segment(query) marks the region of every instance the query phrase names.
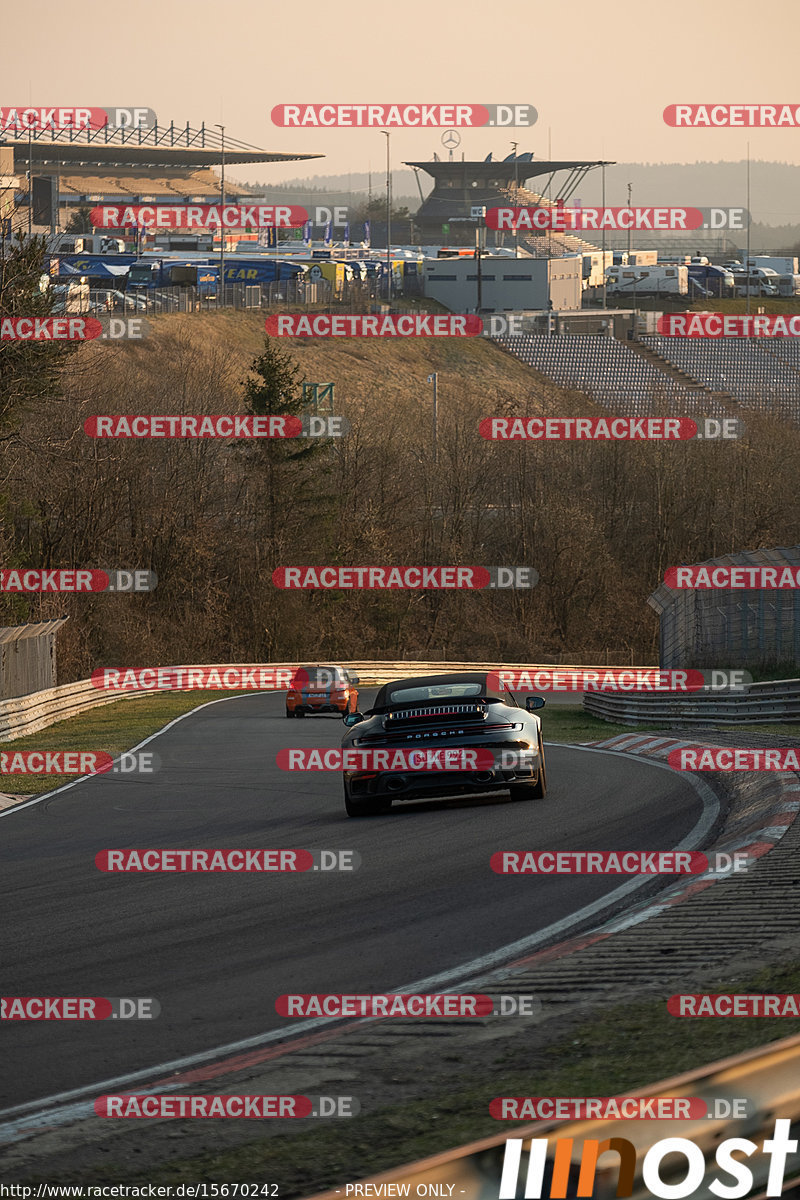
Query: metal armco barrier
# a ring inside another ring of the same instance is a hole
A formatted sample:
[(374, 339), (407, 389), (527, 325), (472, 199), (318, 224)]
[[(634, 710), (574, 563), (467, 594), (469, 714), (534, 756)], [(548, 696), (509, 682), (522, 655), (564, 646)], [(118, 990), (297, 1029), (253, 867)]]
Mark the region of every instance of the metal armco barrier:
[[(629, 725), (725, 722), (769, 723), (800, 721), (800, 680), (752, 684), (743, 694), (668, 696), (598, 692), (584, 693), (583, 705), (586, 711), (605, 720)], [(99, 705), (150, 694), (154, 691), (110, 694), (97, 690), (88, 679), (0, 702), (0, 740), (12, 740)], [(340, 661), (358, 675), (361, 687), (379, 686), (392, 680), (430, 673), (507, 669), (518, 670), (603, 671), (598, 665), (507, 663), (384, 661)], [(265, 666), (292, 670), (313, 664), (305, 660), (291, 663), (191, 664), (199, 668), (222, 672), (231, 666), (247, 669)], [(629, 670), (655, 669), (642, 667), (625, 667)]]
[[(109, 694), (98, 690), (88, 679), (0, 702), (0, 740), (12, 740), (40, 730), (54, 723), (101, 705), (121, 699), (134, 699), (143, 695), (153, 694), (157, 689), (139, 692)], [(338, 663), (358, 674), (361, 687), (379, 686), (398, 678), (406, 678), (421, 674), (464, 670), (539, 669), (528, 664), (448, 662), (412, 662), (361, 661)], [(299, 667), (314, 665), (307, 660), (293, 663), (225, 664), (192, 664), (200, 669), (224, 671), (231, 666), (247, 669), (265, 666), (295, 670)], [(559, 665), (560, 670), (601, 670), (597, 667), (570, 667)], [(553, 668), (555, 664), (542, 664), (543, 668)], [(226, 694), (222, 688), (219, 695)]]
[(632, 726), (646, 724), (682, 724), (736, 723), (759, 724), (800, 722), (800, 679), (749, 684), (742, 693), (672, 695), (590, 692), (584, 693), (583, 706), (588, 713), (604, 720)]
[(99, 692), (87, 679), (70, 684), (63, 685), (0, 702), (0, 742), (13, 740), (38, 731), (60, 721), (79, 714), (93, 707), (110, 703), (128, 696), (112, 696)]
[[(663, 1097), (699, 1096), (713, 1106), (714, 1099), (747, 1099), (747, 1118), (668, 1120), (547, 1121), (516, 1127), (512, 1121), (497, 1122), (500, 1131), (493, 1136), (360, 1181), (363, 1196), (422, 1196), (451, 1195), (462, 1200), (497, 1200), (507, 1138), (549, 1138), (551, 1155), (556, 1139), (574, 1139), (570, 1155), (576, 1175), (584, 1139), (628, 1138), (636, 1148), (637, 1160), (632, 1200), (651, 1196), (641, 1178), (642, 1161), (649, 1147), (661, 1139), (679, 1137), (696, 1143), (706, 1158), (706, 1181), (692, 1194), (693, 1200), (714, 1200), (707, 1184), (720, 1175), (725, 1184), (730, 1178), (713, 1160), (718, 1142), (733, 1137), (751, 1139), (760, 1148), (744, 1161), (753, 1174), (755, 1197), (766, 1181), (771, 1159), (761, 1151), (761, 1142), (773, 1132), (775, 1118), (800, 1119), (800, 1039), (797, 1035), (625, 1094), (630, 1096)], [(610, 1199), (616, 1195), (619, 1160), (615, 1153), (602, 1158), (608, 1165), (598, 1166), (592, 1196)], [(346, 1200), (344, 1182), (336, 1189), (317, 1194), (310, 1200)], [(516, 1197), (524, 1196), (528, 1148), (524, 1146)], [(785, 1183), (798, 1177), (798, 1168), (791, 1155), (786, 1164)], [(389, 1183), (403, 1185), (402, 1192), (385, 1188)], [(541, 1195), (550, 1194), (546, 1176)], [(487, 1087), (486, 1110), (493, 1095)], [(453, 1185), (453, 1192), (433, 1185)]]

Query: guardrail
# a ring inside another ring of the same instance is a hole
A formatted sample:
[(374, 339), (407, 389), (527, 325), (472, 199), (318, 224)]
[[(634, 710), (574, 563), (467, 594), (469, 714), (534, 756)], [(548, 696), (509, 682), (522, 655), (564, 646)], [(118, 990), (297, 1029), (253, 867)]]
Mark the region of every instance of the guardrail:
[[(94, 707), (121, 699), (134, 699), (158, 689), (149, 689), (145, 692), (107, 694), (95, 688), (89, 680), (84, 680), (0, 702), (0, 740), (12, 740), (40, 730), (58, 721), (77, 715)], [(421, 674), (466, 670), (493, 670), (503, 668), (536, 670), (529, 664), (454, 662), (376, 661), (340, 662), (339, 664), (357, 673), (362, 687), (379, 686), (397, 678), (406, 678)], [(294, 670), (300, 666), (312, 664), (306, 660), (292, 663), (195, 665), (198, 669), (223, 671), (232, 666), (247, 670), (264, 666)], [(559, 663), (559, 670), (600, 670), (600, 667), (568, 666)]]
[[(800, 722), (800, 679), (750, 684), (746, 692), (715, 695), (635, 694), (588, 692), (582, 697), (585, 711), (606, 721), (634, 726), (646, 724), (681, 724), (738, 723), (759, 724)], [(89, 679), (0, 702), (0, 740), (13, 740), (98, 706), (122, 699), (134, 699), (155, 691), (107, 694), (94, 687)], [(534, 671), (555, 668), (562, 671), (601, 671), (603, 666), (589, 665), (510, 663), (506, 662), (402, 661), (361, 660), (339, 662), (358, 675), (362, 687), (380, 686), (394, 679), (450, 671), (487, 671), (501, 669)], [(224, 671), (230, 667), (248, 670), (265, 666), (293, 670), (310, 662), (193, 665), (198, 669)], [(654, 668), (632, 667), (626, 669), (641, 670)]]
[[(499, 1194), (506, 1138), (540, 1138), (575, 1139), (568, 1152), (575, 1175), (584, 1140), (623, 1136), (634, 1142), (636, 1149), (636, 1170), (631, 1195), (633, 1200), (652, 1196), (641, 1179), (643, 1156), (657, 1140), (678, 1136), (694, 1142), (702, 1151), (708, 1168), (712, 1166), (717, 1144), (728, 1137), (748, 1138), (759, 1147), (746, 1161), (754, 1176), (754, 1188), (763, 1189), (773, 1159), (764, 1154), (762, 1142), (772, 1131), (776, 1117), (796, 1122), (800, 1116), (800, 1035), (707, 1065), (682, 1075), (625, 1093), (630, 1096), (657, 1097), (699, 1096), (712, 1106), (715, 1099), (747, 1099), (748, 1116), (723, 1119), (698, 1118), (691, 1120), (594, 1121), (540, 1122), (520, 1127), (510, 1121), (497, 1123), (506, 1127), (496, 1135), (360, 1181), (362, 1196), (404, 1195), (409, 1196), (451, 1194), (463, 1200), (484, 1200)], [(592, 1196), (614, 1197), (620, 1165), (612, 1158), (612, 1165), (598, 1166)], [(338, 1189), (316, 1194), (311, 1200), (342, 1200), (353, 1193), (342, 1183)], [(798, 1165), (787, 1160), (784, 1187), (798, 1178)], [(523, 1195), (526, 1166), (523, 1160), (516, 1195)], [(702, 1198), (710, 1195), (706, 1184), (691, 1194)], [(403, 1185), (402, 1191), (387, 1191), (388, 1183)], [(447, 1193), (435, 1189), (433, 1185), (452, 1184)], [(546, 1184), (530, 1195), (547, 1195)]]
[(645, 724), (681, 724), (738, 723), (759, 724), (800, 722), (800, 679), (749, 684), (743, 692), (680, 695), (630, 694), (603, 692), (586, 692), (582, 701), (585, 711), (604, 720), (633, 726)]

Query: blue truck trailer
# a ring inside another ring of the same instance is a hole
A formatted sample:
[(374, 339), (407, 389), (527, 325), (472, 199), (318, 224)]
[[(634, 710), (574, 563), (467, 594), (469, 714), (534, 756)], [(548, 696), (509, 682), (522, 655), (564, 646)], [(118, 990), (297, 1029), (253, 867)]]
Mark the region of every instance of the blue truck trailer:
[(712, 264), (688, 263), (687, 267), (689, 279), (689, 296), (702, 296), (731, 297), (734, 293), (734, 277), (729, 270), (721, 266)]
[[(219, 278), (219, 257), (186, 255), (181, 257), (149, 256), (137, 260), (131, 268), (128, 277), (128, 287), (132, 289), (150, 289), (181, 286), (196, 286), (202, 295), (215, 295)], [(301, 263), (262, 257), (247, 257), (231, 254), (225, 256), (224, 266), (226, 287), (235, 284), (265, 284), (292, 279), (304, 272), (305, 266)]]
[(104, 255), (84, 254), (53, 254), (48, 257), (46, 270), (53, 280), (85, 276), (93, 287), (124, 287), (126, 277), (132, 264), (137, 260), (134, 254), (109, 253)]
[(305, 272), (305, 264), (296, 261), (282, 260), (266, 257), (246, 257), (234, 255), (225, 256), (225, 280), (226, 286), (239, 283), (254, 285), (294, 279)]
[(216, 296), (219, 279), (219, 266), (210, 264), (206, 258), (163, 258), (150, 256), (136, 260), (131, 266), (127, 278), (127, 288), (132, 291), (149, 290), (171, 287), (193, 287), (197, 289), (201, 298), (211, 298)]

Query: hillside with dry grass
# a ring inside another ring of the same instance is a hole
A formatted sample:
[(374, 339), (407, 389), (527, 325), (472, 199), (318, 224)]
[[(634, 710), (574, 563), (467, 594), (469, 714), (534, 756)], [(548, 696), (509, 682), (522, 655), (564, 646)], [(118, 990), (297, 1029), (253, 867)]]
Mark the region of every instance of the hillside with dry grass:
[[(234, 313), (154, 317), (146, 342), (86, 344), (63, 365), (57, 396), (19, 411), (3, 460), (0, 542), (7, 565), (146, 568), (157, 572), (160, 585), (150, 596), (2, 596), (0, 624), (12, 624), (66, 613), (71, 618), (60, 635), (61, 680), (85, 676), (94, 666), (311, 658), (409, 658), (530, 660), (620, 658), (655, 661), (657, 625), (646, 601), (667, 566), (742, 548), (796, 542), (794, 457), (798, 431), (748, 417), (748, 438), (738, 443), (490, 443), (478, 436), (479, 419), (492, 415), (579, 415), (597, 412), (585, 397), (558, 388), (485, 339), (279, 340), (298, 367), (297, 379), (335, 384), (336, 411), (349, 417), (351, 434), (295, 458), (297, 444), (198, 439), (90, 439), (82, 429), (91, 414), (217, 414), (245, 412), (245, 379), (265, 343), (260, 315)], [(275, 567), (299, 564), (442, 564), (535, 566), (541, 582), (530, 592), (285, 592), (271, 583)], [(434, 459), (430, 373), (437, 371), (439, 390), (438, 460)]]

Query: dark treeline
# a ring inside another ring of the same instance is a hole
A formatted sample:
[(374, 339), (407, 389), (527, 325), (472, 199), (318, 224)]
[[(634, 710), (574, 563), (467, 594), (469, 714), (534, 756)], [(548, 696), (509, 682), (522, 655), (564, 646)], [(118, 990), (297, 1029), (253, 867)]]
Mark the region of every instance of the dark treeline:
[[(553, 661), (657, 661), (657, 619), (645, 601), (667, 567), (736, 550), (796, 542), (796, 467), (800, 436), (796, 430), (747, 416), (748, 437), (739, 443), (489, 443), (478, 436), (478, 421), (488, 415), (577, 415), (594, 411), (584, 398), (555, 388), (490, 343), (269, 342), (257, 375), (251, 369), (266, 348), (259, 318), (234, 314), (156, 318), (148, 342), (84, 345), (61, 366), (55, 387), (34, 395), (18, 384), (2, 447), (0, 543), (1, 565), (144, 568), (157, 572), (160, 584), (152, 595), (0, 596), (0, 625), (69, 614), (59, 638), (60, 680), (84, 677), (96, 666), (311, 659), (418, 659)], [(299, 412), (301, 379), (336, 382), (336, 409), (351, 420), (351, 436), (322, 443), (89, 438), (82, 427), (91, 414)], [(540, 584), (530, 592), (286, 592), (271, 583), (274, 567), (303, 564), (401, 564), (528, 565), (540, 572)], [(439, 371), (438, 461), (434, 461), (429, 372)]]

